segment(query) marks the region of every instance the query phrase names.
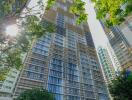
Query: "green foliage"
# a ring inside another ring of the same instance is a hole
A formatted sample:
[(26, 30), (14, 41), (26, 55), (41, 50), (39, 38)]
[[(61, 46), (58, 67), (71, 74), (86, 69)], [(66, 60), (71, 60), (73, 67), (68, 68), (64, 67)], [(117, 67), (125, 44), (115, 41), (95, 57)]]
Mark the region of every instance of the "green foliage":
[(12, 48), (7, 54), (7, 59), (6, 57), (8, 65), (9, 66), (11, 66), (19, 70), (22, 64), (21, 52), (22, 52), (20, 49), (16, 48)]
[[(32, 34), (30, 35), (34, 35), (32, 36), (36, 35), (38, 37), (41, 37), (42, 35), (45, 31), (41, 25), (40, 26), (39, 18), (37, 16), (33, 15), (30, 16), (29, 15), (26, 19), (25, 24), (25, 31)], [(38, 34), (36, 34), (36, 33), (37, 33)]]
[(32, 90), (27, 90), (20, 94), (20, 96), (15, 100), (55, 100), (54, 96), (52, 96), (54, 95), (50, 93), (46, 90), (42, 89), (30, 89)]
[[(16, 0), (2, 0), (0, 3), (0, 16), (1, 14), (3, 18), (4, 17), (10, 14), (12, 17), (14, 15), (15, 17), (16, 13), (20, 13), (20, 10), (22, 6), (23, 5), (28, 1), (26, 0), (20, 0), (19, 3), (20, 4), (22, 4), (18, 6), (18, 1)], [(13, 7), (14, 6), (17, 8), (13, 9)], [(16, 1), (17, 1), (17, 2), (16, 3)]]
[(80, 15), (76, 20), (76, 22), (78, 25), (83, 22), (87, 21), (87, 14), (80, 14)]
[(6, 1), (3, 5), (3, 10), (5, 14), (7, 14), (11, 12), (12, 10), (12, 3), (11, 5), (8, 1), (6, 4)]
[(8, 68), (1, 68), (0, 71), (0, 81), (4, 81), (10, 69)]
[(46, 11), (47, 10), (49, 9), (55, 4), (56, 0), (48, 0), (47, 3)]
[(114, 100), (132, 100), (132, 73), (128, 76), (126, 76), (126, 72), (124, 70), (120, 75), (116, 77), (117, 78), (113, 80), (111, 84), (109, 84), (109, 89), (112, 96)]
[(125, 11), (125, 14), (128, 15), (132, 13), (132, 0), (128, 0), (127, 3)]
[(30, 46), (30, 41), (29, 36), (25, 33), (27, 32), (23, 32), (17, 36), (16, 41), (16, 47), (18, 48), (23, 52), (28, 52), (29, 44)]
[[(101, 19), (102, 20), (109, 26), (118, 25), (122, 23), (125, 19), (125, 17), (129, 14), (131, 14), (132, 10), (132, 0), (93, 0), (91, 1), (95, 2), (95, 6), (97, 13), (97, 19)], [(124, 5), (124, 8), (121, 7)]]
[(52, 33), (50, 32), (55, 32), (55, 26), (53, 24), (49, 23), (45, 25), (43, 21), (40, 22), (38, 17), (34, 15), (30, 16), (27, 17), (25, 23), (24, 21), (24, 26), (25, 32), (30, 33), (30, 35), (34, 37), (39, 38), (47, 32)]
[(77, 17), (76, 22), (77, 24), (81, 24), (83, 22), (87, 21), (87, 14), (85, 12), (85, 2), (84, 2), (81, 0), (74, 0), (74, 2), (70, 8), (70, 12), (76, 15)]
[[(16, 16), (19, 18), (23, 20), (21, 28), (22, 26), (20, 33), (15, 37), (6, 36), (4, 32), (6, 30), (2, 29), (4, 28), (2, 27), (1, 26), (2, 21), (4, 24), (3, 18), (7, 19), (6, 18), (6, 16), (10, 15), (10, 17), (15, 17), (17, 12), (19, 15), (22, 10), (21, 5), (25, 4), (28, 1), (26, 0), (21, 0), (19, 1), (20, 5), (18, 6), (16, 2), (16, 0), (2, 0), (4, 1), (0, 2), (0, 32), (0, 66), (6, 65), (7, 66), (11, 68), (21, 69), (22, 63), (22, 54), (23, 54), (27, 53), (33, 40), (33, 39), (37, 39), (39, 38), (47, 32), (51, 32), (49, 33), (55, 32), (55, 27), (53, 24), (49, 23), (48, 23), (45, 25), (43, 21), (40, 20), (40, 18), (38, 18), (36, 14), (32, 14), (30, 13), (33, 8), (37, 6), (39, 6), (41, 9), (43, 6), (43, 2), (38, 2), (38, 4), (31, 8), (26, 8), (28, 12), (24, 14), (25, 16), (21, 18), (21, 16)], [(55, 2), (55, 0), (48, 0), (48, 8), (50, 8)], [(6, 79), (5, 78), (5, 74), (1, 74), (0, 76), (0, 80)], [(13, 10), (12, 7), (14, 6), (17, 8)], [(4, 71), (0, 72), (2, 73), (6, 72)], [(1, 31), (2, 30), (4, 30), (4, 31)]]
[(42, 20), (40, 24), (41, 24), (46, 31), (47, 32), (51, 33), (56, 32), (56, 26), (52, 23), (49, 22), (45, 20)]

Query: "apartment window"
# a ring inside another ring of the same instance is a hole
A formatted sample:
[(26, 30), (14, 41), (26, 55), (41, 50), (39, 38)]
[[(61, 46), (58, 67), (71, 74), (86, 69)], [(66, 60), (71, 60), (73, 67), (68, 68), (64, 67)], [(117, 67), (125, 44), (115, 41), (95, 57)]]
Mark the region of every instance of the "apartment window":
[(62, 66), (60, 65), (55, 64), (51, 63), (50, 66), (52, 70), (54, 70), (62, 72)]
[(57, 59), (53, 58), (52, 61), (53, 63), (58, 65), (62, 65), (62, 60)]
[(69, 62), (68, 67), (71, 69), (76, 69), (76, 64), (70, 63)]
[(44, 61), (33, 58), (31, 58), (31, 63), (36, 65), (43, 66), (44, 66)]
[(115, 37), (112, 31), (109, 33), (110, 40), (111, 39), (113, 39)]
[(50, 75), (53, 76), (58, 77), (62, 77), (62, 72), (57, 71), (50, 69)]
[(48, 88), (49, 92), (56, 93), (62, 93), (62, 87), (57, 85), (49, 84), (48, 83)]
[(14, 70), (13, 73), (17, 74), (16, 70), (15, 72)]
[(55, 94), (55, 96), (56, 100), (62, 100), (62, 95), (58, 94)]
[(13, 84), (13, 81), (7, 80), (5, 81), (12, 84)]
[(108, 100), (108, 98), (105, 94), (101, 94), (100, 92), (99, 96), (99, 100)]
[[(80, 98), (77, 96), (73, 96), (69, 95), (69, 97), (68, 95), (66, 100), (80, 100)], [(81, 100), (82, 100), (83, 99), (81, 99)]]
[(11, 78), (15, 78), (15, 76), (9, 75)]
[(67, 6), (63, 5), (65, 4), (59, 3), (58, 2), (58, 7), (59, 7), (65, 11), (67, 11)]
[(64, 27), (64, 15), (63, 15), (59, 13), (57, 15), (57, 25), (61, 27)]
[(49, 83), (52, 84), (61, 84), (62, 83), (62, 79), (56, 77), (50, 76), (49, 77)]
[(12, 88), (8, 86), (4, 86), (5, 87), (3, 88), (10, 89)]
[(28, 78), (38, 80), (43, 80), (44, 78), (43, 74), (34, 73), (34, 72), (27, 71), (26, 73)]
[[(93, 92), (85, 91), (85, 95), (86, 97), (95, 98), (95, 96)], [(106, 98), (106, 100), (107, 100), (107, 99)]]

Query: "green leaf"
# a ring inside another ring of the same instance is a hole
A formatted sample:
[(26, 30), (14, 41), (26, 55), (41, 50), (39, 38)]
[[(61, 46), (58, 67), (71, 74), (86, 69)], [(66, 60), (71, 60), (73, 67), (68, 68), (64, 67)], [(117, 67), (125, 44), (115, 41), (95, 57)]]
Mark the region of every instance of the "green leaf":
[(74, 0), (74, 1), (69, 10), (71, 13), (76, 15), (77, 16), (76, 23), (77, 24), (79, 25), (80, 24), (87, 21), (87, 17), (89, 16), (85, 13), (85, 2), (84, 2), (80, 0)]
[[(114, 25), (118, 25), (122, 23), (127, 15), (129, 15), (132, 11), (131, 7), (132, 7), (132, 0), (113, 0), (115, 1), (111, 0), (93, 0), (95, 3), (95, 7), (97, 15), (97, 19), (103, 20), (105, 22), (109, 22), (105, 24), (107, 24), (112, 26)], [(123, 11), (121, 6), (122, 6), (125, 5), (127, 6), (124, 8), (124, 9)], [(131, 6), (129, 6), (130, 4)]]
[(48, 10), (55, 4), (56, 0), (48, 0), (47, 3), (46, 11), (47, 10)]

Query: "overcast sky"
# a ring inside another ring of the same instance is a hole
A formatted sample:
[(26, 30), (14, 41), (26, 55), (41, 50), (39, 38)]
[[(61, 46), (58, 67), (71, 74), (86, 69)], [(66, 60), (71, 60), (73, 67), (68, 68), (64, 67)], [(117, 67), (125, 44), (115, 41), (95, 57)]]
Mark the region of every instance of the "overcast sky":
[(86, 10), (88, 13), (88, 22), (90, 30), (92, 34), (92, 35), (96, 48), (99, 46), (101, 46), (106, 47), (108, 42), (108, 40), (100, 23), (96, 18), (96, 16), (93, 4), (89, 1), (91, 0), (86, 0), (87, 4), (86, 2)]

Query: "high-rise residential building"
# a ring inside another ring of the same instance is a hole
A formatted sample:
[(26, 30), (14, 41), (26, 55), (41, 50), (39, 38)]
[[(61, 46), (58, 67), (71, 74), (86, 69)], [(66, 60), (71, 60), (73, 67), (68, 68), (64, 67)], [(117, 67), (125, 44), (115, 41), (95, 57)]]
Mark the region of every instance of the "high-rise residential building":
[(109, 43), (107, 43), (107, 50), (108, 50), (111, 57), (111, 59), (113, 63), (114, 68), (116, 72), (117, 75), (121, 70), (121, 66), (117, 58), (113, 49)]
[(105, 49), (101, 47), (98, 48), (98, 53), (102, 67), (107, 84), (108, 83), (112, 82), (110, 81), (114, 79), (115, 75), (115, 70), (110, 57), (108, 52), (107, 49)]
[(110, 29), (106, 28), (102, 23), (102, 25), (109, 40), (111, 46), (114, 51), (115, 54), (120, 64), (122, 69), (127, 68), (128, 68), (132, 69), (132, 39), (131, 41), (132, 33), (132, 16), (128, 16), (126, 19), (121, 25), (117, 26), (110, 27)]
[(33, 88), (37, 87), (38, 88), (42, 88), (46, 89), (50, 92), (54, 93), (55, 95), (56, 100), (109, 100), (108, 93), (106, 86), (98, 60), (96, 52), (91, 34), (87, 23), (84, 23), (80, 25), (76, 25), (76, 16), (68, 11), (72, 3), (72, 0), (66, 0), (64, 3), (63, 0), (57, 0), (56, 4), (50, 9), (51, 10), (45, 11), (42, 21), (43, 21), (45, 25), (49, 23), (52, 23), (56, 25), (56, 32), (52, 33), (48, 33), (43, 36), (34, 43), (32, 47), (29, 51), (26, 58), (23, 69), (22, 70), (16, 86), (16, 88), (14, 92), (14, 98), (18, 96), (22, 91)]
[(7, 75), (4, 81), (0, 81), (0, 100), (8, 100), (9, 99), (10, 100), (13, 94), (13, 92), (15, 88), (16, 83), (19, 73), (20, 72), (16, 69), (12, 68)]

